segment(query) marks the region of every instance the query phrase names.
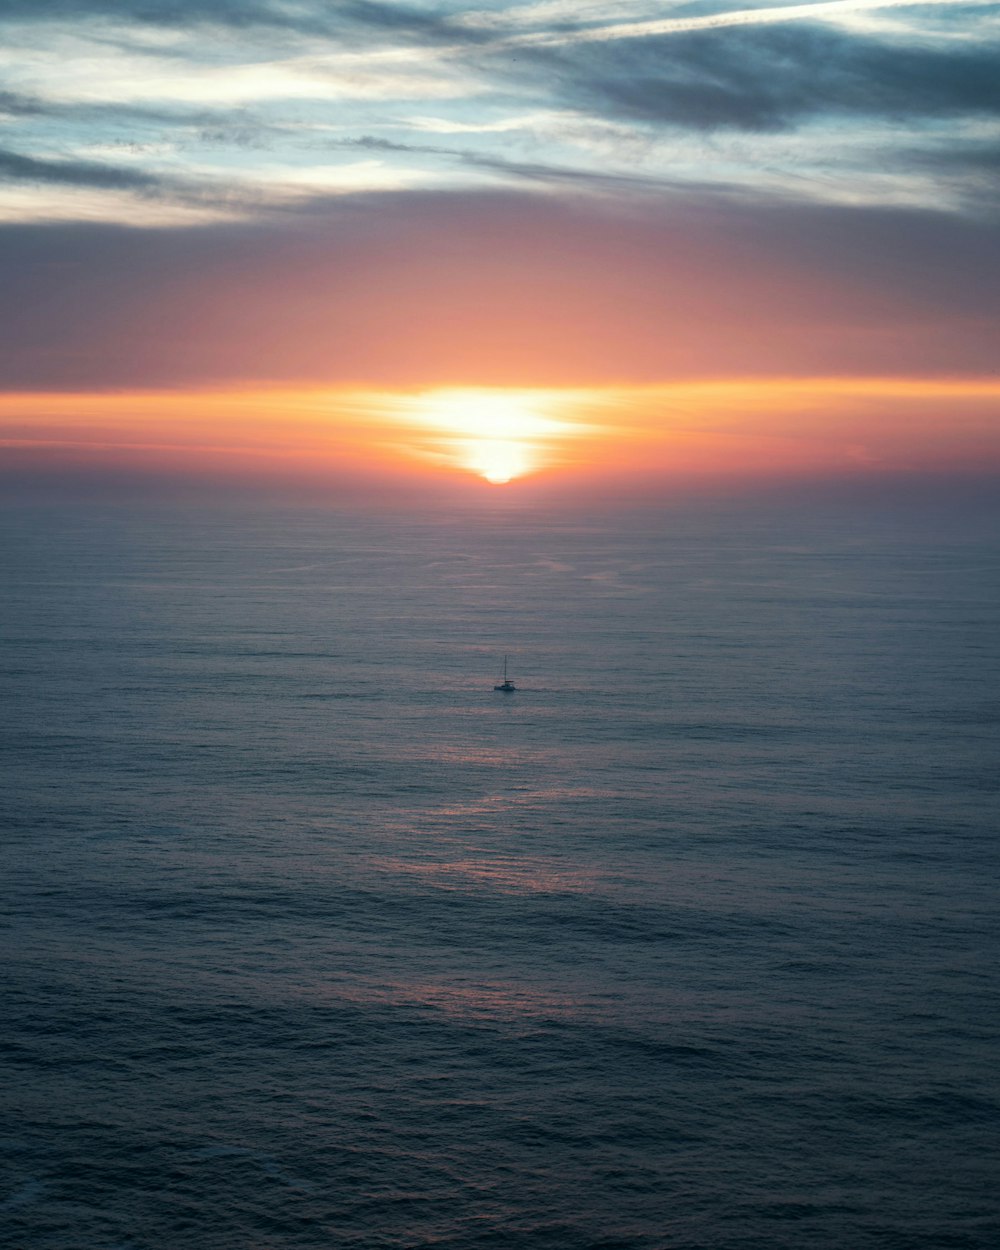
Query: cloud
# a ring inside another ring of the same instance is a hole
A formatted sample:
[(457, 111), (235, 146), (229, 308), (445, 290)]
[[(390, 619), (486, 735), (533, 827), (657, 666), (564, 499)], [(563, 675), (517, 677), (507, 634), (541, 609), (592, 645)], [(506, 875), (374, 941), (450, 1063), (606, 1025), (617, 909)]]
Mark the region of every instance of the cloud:
[[(326, 136), (365, 133), (407, 159), (371, 184), (440, 186), (442, 175), (471, 187), (501, 180), (592, 187), (714, 186), (727, 195), (742, 184), (751, 198), (764, 188), (805, 199), (909, 201), (988, 213), (981, 187), (990, 167), (952, 172), (938, 187), (927, 163), (905, 164), (907, 153), (932, 144), (934, 124), (993, 118), (1000, 109), (1000, 81), (987, 25), (972, 23), (979, 40), (935, 27), (938, 17), (965, 14), (958, 5), (800, 4), (706, 12), (635, 3), (615, 7), (615, 22), (602, 21), (608, 7), (551, 0), (481, 13), (454, 5), (264, 0), (54, 0), (48, 5), (0, 0), (0, 17), (17, 18), (0, 61), (10, 78), (4, 122), (16, 136), (7, 146), (30, 155), (82, 152), (96, 144), (132, 139), (152, 154), (171, 128), (176, 148), (170, 167), (201, 188), (215, 166), (231, 170), (235, 196), (248, 212), (256, 179), (261, 212), (269, 212), (276, 175), (266, 151), (289, 169), (288, 182), (303, 181), (300, 169), (323, 159)], [(460, 150), (404, 142), (415, 131), (465, 136)], [(864, 25), (865, 14), (905, 14), (896, 27)], [(161, 175), (153, 159), (147, 159), (148, 194)], [(51, 15), (95, 19), (76, 23), (42, 20)], [(36, 169), (54, 187), (61, 171)]]
[(41, 115), (47, 112), (47, 106), (40, 100), (35, 97), (12, 91), (0, 90), (0, 114), (5, 114), (13, 116), (29, 117)]
[[(515, 36), (508, 41), (512, 44), (527, 46), (546, 46), (575, 43), (608, 42), (681, 34), (703, 30), (717, 30), (737, 26), (770, 25), (848, 17), (885, 9), (904, 9), (937, 7), (960, 8), (976, 7), (976, 0), (913, 0), (816, 0), (812, 3), (764, 5), (670, 18), (659, 18), (589, 25), (574, 29), (571, 25), (553, 31)], [(977, 0), (985, 7), (994, 0)]]
[(158, 190), (164, 188), (165, 180), (161, 177), (136, 168), (116, 166), (93, 161), (40, 159), (0, 148), (0, 180), (12, 179), (20, 181), (45, 182), (102, 188), (138, 190)]
[(0, 0), (0, 20), (52, 22), (62, 19), (99, 19), (119, 23), (178, 28), (206, 25), (248, 30), (257, 27), (286, 29), (305, 35), (327, 35), (367, 30), (437, 42), (472, 42), (482, 37), (475, 31), (419, 7), (365, 0), (341, 0), (335, 5), (305, 0), (292, 6), (277, 0), (44, 0)]
[[(551, 193), (656, 194), (700, 187), (711, 196), (779, 194), (804, 201), (912, 203), (985, 215), (996, 211), (987, 189), (996, 172), (979, 134), (1000, 108), (1000, 85), (986, 25), (972, 23), (981, 39), (932, 27), (937, 18), (965, 13), (958, 6), (802, 5), (706, 12), (706, 5), (673, 8), (669, 19), (655, 3), (624, 3), (608, 25), (605, 6), (550, 0), (477, 14), (456, 5), (264, 0), (211, 4), (204, 0), (56, 0), (46, 5), (0, 0), (0, 19), (14, 17), (0, 61), (11, 81), (0, 101), (5, 151), (0, 173), (18, 192), (0, 205), (0, 217), (70, 217), (71, 186), (107, 193), (72, 198), (85, 218), (116, 215), (134, 225), (144, 202), (264, 217), (291, 204), (321, 213), (324, 193), (383, 188), (535, 184)], [(386, 159), (337, 174), (328, 157), (338, 137), (370, 135), (354, 145)], [(920, 154), (934, 150), (945, 125), (955, 158), (947, 168)], [(866, 14), (905, 14), (897, 27), (861, 25)], [(112, 153), (128, 142), (136, 154), (126, 162)], [(35, 205), (25, 190), (45, 186)], [(42, 20), (79, 15), (80, 23)]]
[(416, 176), (403, 169), (393, 169), (374, 159), (335, 164), (277, 165), (256, 168), (252, 181), (220, 169), (188, 170), (187, 177), (87, 159), (40, 159), (0, 148), (0, 221), (61, 220), (117, 221), (131, 226), (194, 225), (210, 221), (241, 219), (252, 212), (261, 215), (286, 213), (296, 209), (309, 213), (314, 201), (326, 206), (334, 197), (363, 193), (399, 191), (412, 184)]
[[(180, 25), (205, 21), (243, 26), (261, 23), (287, 23), (290, 15), (282, 12), (282, 6), (263, 0), (45, 0), (44, 5), (31, 0), (0, 0), (0, 20), (51, 22), (59, 19), (96, 17), (164, 25)], [(296, 20), (302, 22), (301, 13)]]
[[(516, 160), (465, 149), (429, 144), (404, 143), (373, 136), (361, 136), (357, 138), (332, 142), (331, 147), (408, 155), (429, 155), (442, 158), (464, 166), (494, 173), (504, 178), (541, 184), (572, 184), (579, 190), (602, 191), (625, 188), (632, 191), (657, 189), (675, 192), (692, 186), (675, 177), (668, 181), (639, 173), (629, 174), (577, 168), (538, 161)], [(718, 184), (713, 184), (713, 189), (720, 190)]]
[(1000, 137), (987, 139), (966, 139), (958, 145), (952, 141), (944, 142), (936, 146), (914, 147), (903, 154), (909, 164), (921, 165), (940, 172), (1000, 173)]
[(328, 106), (356, 100), (445, 99), (460, 97), (471, 89), (470, 81), (454, 63), (439, 64), (431, 54), (410, 54), (406, 50), (353, 52), (321, 50), (293, 56), (265, 59), (248, 55), (236, 63), (206, 63), (185, 55), (148, 55), (90, 41), (84, 44), (34, 53), (31, 68), (32, 85), (52, 104), (72, 102), (87, 105), (203, 105), (220, 109), (251, 104), (262, 106), (295, 100), (312, 101)]
[(647, 122), (705, 129), (726, 127), (760, 131), (785, 129), (809, 117), (843, 114), (911, 120), (971, 114), (1000, 114), (1000, 77), (997, 73), (997, 50), (988, 44), (900, 43), (859, 36), (824, 25), (800, 24), (768, 27), (747, 26), (622, 42), (586, 44), (526, 52), (532, 77), (547, 67), (557, 93), (573, 106)]

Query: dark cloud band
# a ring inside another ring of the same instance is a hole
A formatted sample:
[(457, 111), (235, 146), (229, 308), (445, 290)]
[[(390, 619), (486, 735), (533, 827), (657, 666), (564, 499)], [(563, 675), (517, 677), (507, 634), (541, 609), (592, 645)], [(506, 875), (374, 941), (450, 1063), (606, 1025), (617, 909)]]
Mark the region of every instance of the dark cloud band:
[(781, 26), (742, 27), (524, 51), (517, 66), (501, 67), (515, 78), (546, 73), (564, 100), (576, 107), (652, 123), (707, 129), (724, 127), (761, 131), (785, 129), (810, 116), (847, 114), (917, 119), (968, 114), (1000, 114), (1000, 52), (990, 45), (941, 43), (935, 46), (860, 36), (817, 23), (799, 22)]

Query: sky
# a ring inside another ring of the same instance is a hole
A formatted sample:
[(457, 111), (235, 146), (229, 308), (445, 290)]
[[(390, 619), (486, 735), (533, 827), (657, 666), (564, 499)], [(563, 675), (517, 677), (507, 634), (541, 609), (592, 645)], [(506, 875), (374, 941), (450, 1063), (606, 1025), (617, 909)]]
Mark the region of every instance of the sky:
[(1000, 478), (1000, 5), (959, 0), (821, 0), (817, 3), (466, 3), (284, 0), (0, 0), (0, 489), (21, 496), (177, 485), (281, 490), (334, 500), (421, 490), (489, 496), (536, 487), (663, 494), (738, 482), (940, 480), (956, 485)]

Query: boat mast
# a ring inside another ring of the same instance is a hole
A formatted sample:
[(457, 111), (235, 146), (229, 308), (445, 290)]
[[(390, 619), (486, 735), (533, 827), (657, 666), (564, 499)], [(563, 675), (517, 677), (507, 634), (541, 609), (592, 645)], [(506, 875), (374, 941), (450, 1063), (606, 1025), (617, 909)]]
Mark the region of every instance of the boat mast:
[(509, 657), (505, 654), (503, 666), (501, 683), (495, 685), (494, 689), (500, 691), (512, 691), (516, 689), (513, 682), (511, 682), (508, 676), (508, 661)]

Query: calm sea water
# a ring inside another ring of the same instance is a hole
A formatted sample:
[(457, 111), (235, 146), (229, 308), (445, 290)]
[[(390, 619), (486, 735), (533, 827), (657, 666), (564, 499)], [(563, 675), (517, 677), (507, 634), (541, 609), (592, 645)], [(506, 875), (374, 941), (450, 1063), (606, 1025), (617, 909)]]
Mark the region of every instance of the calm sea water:
[[(1000, 541), (885, 517), (714, 513), (358, 515), (176, 511), (4, 514), (4, 810), (3, 1245), (31, 1250), (282, 1250), (342, 1247), (537, 1250), (939, 1250), (1000, 1245), (997, 1191), (997, 729), (1000, 718)], [(492, 692), (505, 651), (519, 692)]]

